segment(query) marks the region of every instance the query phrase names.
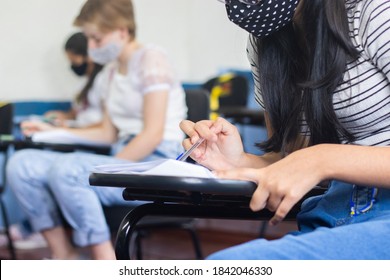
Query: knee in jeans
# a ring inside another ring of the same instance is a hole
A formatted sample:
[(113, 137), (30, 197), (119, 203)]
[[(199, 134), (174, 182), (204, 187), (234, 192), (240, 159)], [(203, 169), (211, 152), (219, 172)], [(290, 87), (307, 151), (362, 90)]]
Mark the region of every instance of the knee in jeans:
[(19, 168), (23, 166), (27, 162), (32, 160), (30, 159), (36, 158), (36, 151), (34, 150), (27, 149), (25, 150), (16, 151), (8, 160), (7, 165), (7, 172), (10, 171), (10, 172), (13, 170), (19, 170)]
[(24, 177), (28, 177), (29, 176), (30, 166), (39, 155), (38, 155), (36, 150), (28, 149), (24, 150), (23, 150), (15, 152), (9, 159), (7, 163), (6, 170), (6, 174), (8, 179), (11, 183), (11, 187), (13, 185), (12, 182), (15, 177), (23, 179)]
[(66, 182), (74, 178), (79, 176), (80, 172), (80, 168), (83, 166), (80, 163), (80, 159), (77, 154), (70, 153), (68, 154), (64, 154), (59, 157), (57, 161), (53, 163), (53, 164), (48, 175), (49, 179), (49, 184), (52, 186), (57, 186), (61, 183)]

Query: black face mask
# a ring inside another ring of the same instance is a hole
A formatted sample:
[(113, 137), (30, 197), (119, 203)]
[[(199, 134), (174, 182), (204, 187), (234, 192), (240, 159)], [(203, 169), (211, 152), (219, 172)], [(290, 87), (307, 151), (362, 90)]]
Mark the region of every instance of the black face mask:
[(82, 63), (84, 64), (78, 65), (71, 65), (71, 68), (74, 73), (78, 76), (84, 76), (86, 74), (88, 65), (87, 66), (87, 62)]
[(296, 7), (297, 7), (299, 0), (263, 0), (256, 4), (245, 4), (238, 0), (225, 1), (228, 16), (231, 21), (255, 36), (259, 38), (267, 36), (283, 27), (287, 24), (292, 21)]

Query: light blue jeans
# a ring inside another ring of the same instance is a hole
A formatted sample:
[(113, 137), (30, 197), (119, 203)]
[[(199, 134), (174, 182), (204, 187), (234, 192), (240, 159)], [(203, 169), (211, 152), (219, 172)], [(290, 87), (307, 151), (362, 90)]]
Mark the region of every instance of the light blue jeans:
[(337, 181), (333, 181), (329, 189), (324, 195), (310, 198), (304, 201), (301, 212), (298, 216), (299, 231), (287, 235), (277, 240), (268, 241), (264, 239), (259, 239), (212, 254), (208, 259), (250, 259), (273, 260), (285, 260), (289, 259), (302, 260), (322, 259), (331, 260), (347, 259), (352, 260), (361, 259), (365, 260), (384, 259), (390, 260), (390, 189), (379, 189), (372, 208), (366, 212), (355, 216), (351, 216), (351, 197), (355, 198), (360, 207), (364, 207), (371, 199), (370, 188), (363, 187), (355, 188), (350, 184)]
[[(80, 152), (70, 153), (62, 153), (40, 150), (27, 149), (16, 152), (10, 159), (7, 165), (7, 177), (9, 185), (13, 190), (17, 199), (36, 232), (62, 225), (63, 216), (73, 229), (73, 242), (79, 246), (87, 246), (101, 243), (110, 239), (110, 232), (105, 219), (102, 206), (119, 205), (132, 205), (142, 203), (138, 202), (125, 201), (122, 197), (122, 188), (89, 186), (89, 176), (94, 166), (104, 164), (123, 163), (127, 161), (108, 156)], [(146, 161), (155, 160), (163, 158), (174, 158), (183, 150), (179, 142), (163, 141), (153, 154), (143, 160)], [(117, 150), (124, 146), (129, 139), (118, 142), (116, 146)]]
[[(4, 186), (5, 182), (5, 178), (3, 178), (3, 173), (4, 172), (0, 172), (0, 183), (4, 189), (0, 190), (4, 193), (1, 193), (1, 201), (4, 205), (5, 209), (7, 209), (7, 213), (8, 223), (11, 225), (16, 224), (20, 224), (26, 220), (24, 213), (19, 206), (13, 193), (7, 186)], [(5, 159), (5, 155), (2, 153), (0, 153), (0, 170), (2, 171), (4, 169)], [(3, 215), (0, 215), (0, 228), (2, 231), (5, 227), (5, 223), (3, 219)]]

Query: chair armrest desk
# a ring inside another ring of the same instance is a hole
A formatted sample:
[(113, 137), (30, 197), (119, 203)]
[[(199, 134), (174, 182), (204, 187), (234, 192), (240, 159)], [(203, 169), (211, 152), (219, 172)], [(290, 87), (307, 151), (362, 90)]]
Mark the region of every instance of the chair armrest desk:
[(36, 142), (29, 140), (15, 140), (13, 144), (16, 150), (23, 149), (29, 149), (27, 148), (36, 149), (46, 149), (54, 151), (63, 152), (74, 152), (80, 150), (91, 152), (98, 154), (107, 155), (110, 153), (111, 147), (109, 146), (94, 146), (79, 144), (66, 144), (54, 143)]
[[(92, 173), (89, 178), (91, 186), (124, 187), (123, 196), (124, 200), (135, 200), (148, 201), (151, 203), (146, 203), (132, 209), (123, 219), (116, 238), (115, 251), (117, 259), (130, 259), (131, 245), (130, 241), (135, 228), (139, 220), (146, 216), (157, 216), (226, 219), (253, 220), (265, 220), (272, 217), (273, 213), (265, 209), (258, 212), (254, 212), (249, 209), (249, 202), (256, 187), (255, 183), (247, 181), (210, 179), (185, 177), (140, 175), (136, 174), (116, 174)], [(287, 219), (293, 220), (299, 210), (299, 204), (288, 215)], [(315, 189), (309, 195), (323, 194), (323, 190)]]

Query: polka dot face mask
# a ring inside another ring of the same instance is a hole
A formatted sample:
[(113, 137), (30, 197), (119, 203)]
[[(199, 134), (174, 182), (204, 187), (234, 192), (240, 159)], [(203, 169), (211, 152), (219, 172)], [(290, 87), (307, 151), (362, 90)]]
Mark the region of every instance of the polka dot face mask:
[(291, 22), (296, 8), (298, 4), (299, 0), (218, 0), (221, 2), (225, 3), (228, 16), (231, 21), (252, 34), (257, 37), (264, 37), (269, 35), (283, 27), (290, 22)]

